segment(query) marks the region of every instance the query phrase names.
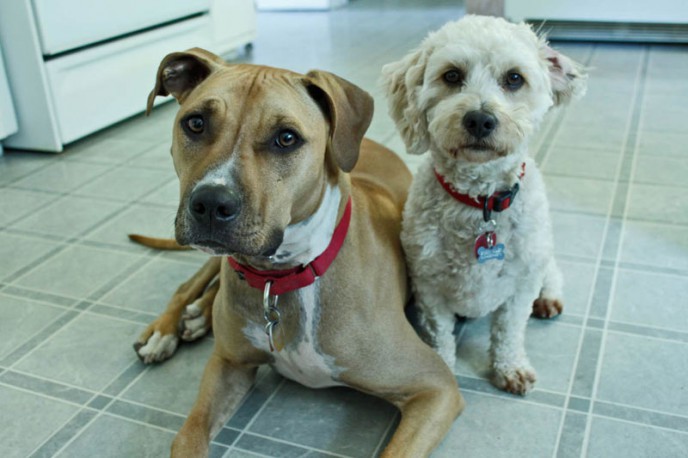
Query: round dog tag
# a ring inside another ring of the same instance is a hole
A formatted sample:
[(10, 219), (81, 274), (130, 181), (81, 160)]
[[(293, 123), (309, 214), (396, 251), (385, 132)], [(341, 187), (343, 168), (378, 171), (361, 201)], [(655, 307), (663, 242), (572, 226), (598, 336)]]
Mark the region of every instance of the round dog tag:
[(489, 231), (479, 235), (476, 239), (474, 247), (474, 253), (477, 259), (479, 256), (479, 249), (482, 248), (488, 250), (495, 246), (497, 242), (497, 238), (496, 233), (492, 231)]

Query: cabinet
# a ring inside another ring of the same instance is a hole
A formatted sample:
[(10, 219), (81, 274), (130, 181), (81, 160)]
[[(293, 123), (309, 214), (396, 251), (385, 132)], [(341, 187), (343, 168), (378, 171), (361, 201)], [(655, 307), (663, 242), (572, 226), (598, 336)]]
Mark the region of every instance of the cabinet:
[(17, 126), (15, 113), (7, 81), (6, 73), (4, 68), (2, 52), (0, 48), (0, 154), (1, 156), (3, 151), (2, 142), (3, 139), (17, 131)]
[(182, 3), (165, 0), (60, 0), (14, 0), (0, 2), (0, 42), (5, 52), (9, 85), (15, 104), (18, 132), (4, 140), (7, 147), (58, 152), (67, 144), (144, 110), (147, 94), (151, 90), (158, 64), (167, 53), (200, 46), (223, 56), (255, 40), (256, 17), (252, 0), (186, 0)]

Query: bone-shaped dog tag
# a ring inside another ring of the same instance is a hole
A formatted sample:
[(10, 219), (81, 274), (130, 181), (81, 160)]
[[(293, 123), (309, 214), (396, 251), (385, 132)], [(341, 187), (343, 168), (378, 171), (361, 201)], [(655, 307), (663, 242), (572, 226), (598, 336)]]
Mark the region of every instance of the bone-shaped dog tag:
[(497, 237), (495, 232), (489, 231), (482, 234), (477, 237), (474, 246), (474, 253), (480, 264), (490, 260), (504, 260), (504, 244), (497, 243)]

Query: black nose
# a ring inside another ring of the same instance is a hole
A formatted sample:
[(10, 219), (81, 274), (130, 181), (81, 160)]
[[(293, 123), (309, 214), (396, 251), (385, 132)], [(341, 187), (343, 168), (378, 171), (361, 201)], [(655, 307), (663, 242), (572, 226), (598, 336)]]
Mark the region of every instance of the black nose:
[(240, 201), (237, 195), (225, 186), (211, 185), (202, 185), (193, 191), (189, 201), (188, 208), (189, 212), (197, 222), (207, 224), (212, 222), (221, 223), (225, 223), (234, 219), (239, 212), (240, 208)]
[(487, 137), (494, 131), (498, 123), (496, 118), (490, 113), (480, 110), (475, 110), (467, 113), (466, 114), (463, 119), (463, 125), (468, 132), (475, 138), (480, 139)]

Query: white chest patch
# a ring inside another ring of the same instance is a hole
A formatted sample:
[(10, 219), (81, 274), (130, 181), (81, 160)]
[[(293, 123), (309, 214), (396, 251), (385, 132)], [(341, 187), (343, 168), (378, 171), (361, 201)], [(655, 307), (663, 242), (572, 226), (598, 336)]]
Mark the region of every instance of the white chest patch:
[(337, 186), (327, 186), (321, 203), (316, 212), (302, 222), (288, 226), (285, 230), (283, 240), (271, 259), (278, 263), (285, 263), (306, 265), (322, 253), (329, 245), (335, 229), (337, 215), (341, 198), (341, 192)]
[(344, 370), (336, 366), (334, 357), (324, 354), (319, 347), (317, 337), (317, 326), (320, 320), (319, 309), (319, 285), (317, 280), (314, 284), (294, 292), (298, 297), (299, 305), (301, 309), (300, 330), (297, 338), (293, 342), (288, 342), (281, 351), (270, 352), (267, 335), (264, 330), (264, 323), (249, 323), (243, 330), (244, 334), (255, 347), (271, 354), (274, 359), (271, 365), (282, 375), (301, 384), (311, 388), (321, 388), (345, 385), (335, 379)]

